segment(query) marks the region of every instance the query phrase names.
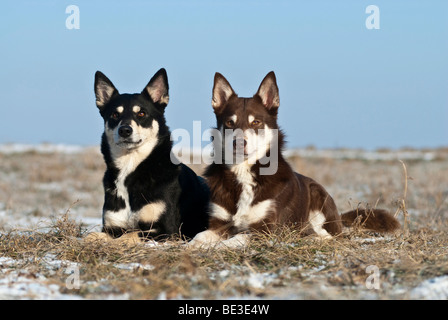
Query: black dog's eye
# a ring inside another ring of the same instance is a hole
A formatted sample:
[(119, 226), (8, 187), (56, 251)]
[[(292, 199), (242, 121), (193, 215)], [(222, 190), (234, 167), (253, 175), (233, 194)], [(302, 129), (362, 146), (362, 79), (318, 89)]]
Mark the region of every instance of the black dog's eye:
[(117, 112), (113, 112), (115, 113), (112, 113), (111, 117), (116, 120), (117, 119), (119, 118), (120, 114)]
[(142, 118), (146, 116), (146, 112), (142, 111), (141, 111), (137, 113), (137, 117), (140, 118)]

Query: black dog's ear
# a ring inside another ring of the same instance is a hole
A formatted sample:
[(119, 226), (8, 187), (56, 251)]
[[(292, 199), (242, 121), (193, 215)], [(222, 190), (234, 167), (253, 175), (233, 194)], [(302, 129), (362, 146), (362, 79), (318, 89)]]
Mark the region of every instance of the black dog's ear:
[(153, 103), (158, 104), (163, 107), (166, 107), (169, 101), (169, 92), (168, 94), (169, 89), (167, 75), (165, 68), (161, 68), (151, 79), (144, 89), (143, 88), (142, 94), (143, 94), (150, 98)]
[(110, 101), (112, 97), (118, 94), (117, 90), (111, 81), (101, 72), (97, 71), (95, 74), (95, 82), (94, 87), (96, 98), (96, 105), (101, 111), (105, 105)]
[(223, 106), (224, 106), (231, 96), (235, 94), (235, 93), (231, 86), (225, 77), (216, 71), (214, 79), (214, 85), (212, 95), (212, 106), (216, 113)]
[(266, 75), (261, 84), (256, 94), (260, 97), (264, 106), (269, 110), (273, 108), (278, 108), (280, 104), (279, 93), (275, 75), (273, 70)]

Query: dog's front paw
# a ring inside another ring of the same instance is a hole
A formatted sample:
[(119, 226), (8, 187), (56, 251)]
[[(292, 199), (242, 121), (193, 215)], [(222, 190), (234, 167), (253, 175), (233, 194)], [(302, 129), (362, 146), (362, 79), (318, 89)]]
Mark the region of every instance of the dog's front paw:
[(114, 239), (114, 242), (121, 244), (130, 245), (135, 245), (143, 242), (143, 240), (140, 236), (140, 232), (136, 231), (132, 232), (129, 232), (122, 235), (121, 237)]
[(208, 248), (216, 246), (222, 239), (221, 238), (219, 234), (212, 230), (207, 230), (197, 234), (188, 244), (188, 247), (197, 248)]
[(110, 235), (106, 233), (102, 232), (92, 232), (87, 235), (84, 239), (85, 242), (93, 243), (94, 242), (107, 242), (115, 244), (135, 245), (142, 242), (143, 242), (139, 235), (139, 232), (132, 232), (126, 233), (121, 236), (117, 238), (114, 238)]
[(90, 232), (84, 239), (84, 241), (87, 242), (91, 243), (92, 242), (99, 242), (99, 241), (103, 242), (107, 242), (113, 240), (113, 239), (109, 234), (102, 232)]

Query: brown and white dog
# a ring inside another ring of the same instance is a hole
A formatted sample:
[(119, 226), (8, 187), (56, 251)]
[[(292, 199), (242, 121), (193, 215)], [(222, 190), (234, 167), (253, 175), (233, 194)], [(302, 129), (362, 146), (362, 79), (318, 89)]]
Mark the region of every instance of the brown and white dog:
[(266, 231), (274, 230), (277, 226), (286, 225), (294, 226), (308, 234), (313, 232), (322, 238), (330, 238), (341, 233), (343, 224), (349, 226), (356, 220), (361, 222), (365, 229), (381, 232), (392, 232), (400, 227), (399, 222), (387, 212), (379, 209), (367, 210), (355, 210), (339, 215), (333, 199), (321, 185), (310, 178), (294, 172), (281, 153), (284, 137), (277, 124), (277, 116), (279, 105), (279, 93), (274, 72), (270, 72), (263, 80), (256, 94), (251, 98), (239, 98), (227, 80), (219, 73), (215, 73), (212, 104), (217, 121), (217, 128), (223, 138), (214, 140), (215, 152), (220, 153), (225, 161), (216, 161), (207, 168), (205, 173), (211, 193), (209, 229), (200, 233), (189, 243), (196, 247), (235, 247), (244, 246), (249, 238), (251, 230)]

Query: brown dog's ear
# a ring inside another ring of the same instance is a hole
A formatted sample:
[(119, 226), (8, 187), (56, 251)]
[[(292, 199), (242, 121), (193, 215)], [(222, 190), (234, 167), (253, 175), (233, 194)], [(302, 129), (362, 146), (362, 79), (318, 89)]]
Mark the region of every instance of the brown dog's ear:
[(169, 92), (168, 94), (169, 89), (167, 75), (165, 68), (161, 68), (151, 79), (144, 89), (143, 89), (142, 93), (151, 99), (155, 103), (160, 105), (165, 108), (169, 101)]
[(261, 84), (256, 94), (260, 97), (264, 106), (269, 110), (272, 108), (278, 108), (280, 104), (278, 87), (276, 81), (275, 73), (272, 71), (266, 75)]
[(96, 105), (101, 111), (106, 104), (110, 101), (113, 96), (118, 94), (117, 90), (111, 81), (101, 72), (97, 71), (95, 74), (95, 79), (94, 88), (96, 99)]
[(214, 80), (214, 84), (212, 96), (212, 107), (214, 108), (215, 112), (219, 110), (222, 106), (224, 106), (231, 96), (235, 94), (235, 93), (231, 86), (224, 76), (221, 74), (217, 72), (215, 75)]

